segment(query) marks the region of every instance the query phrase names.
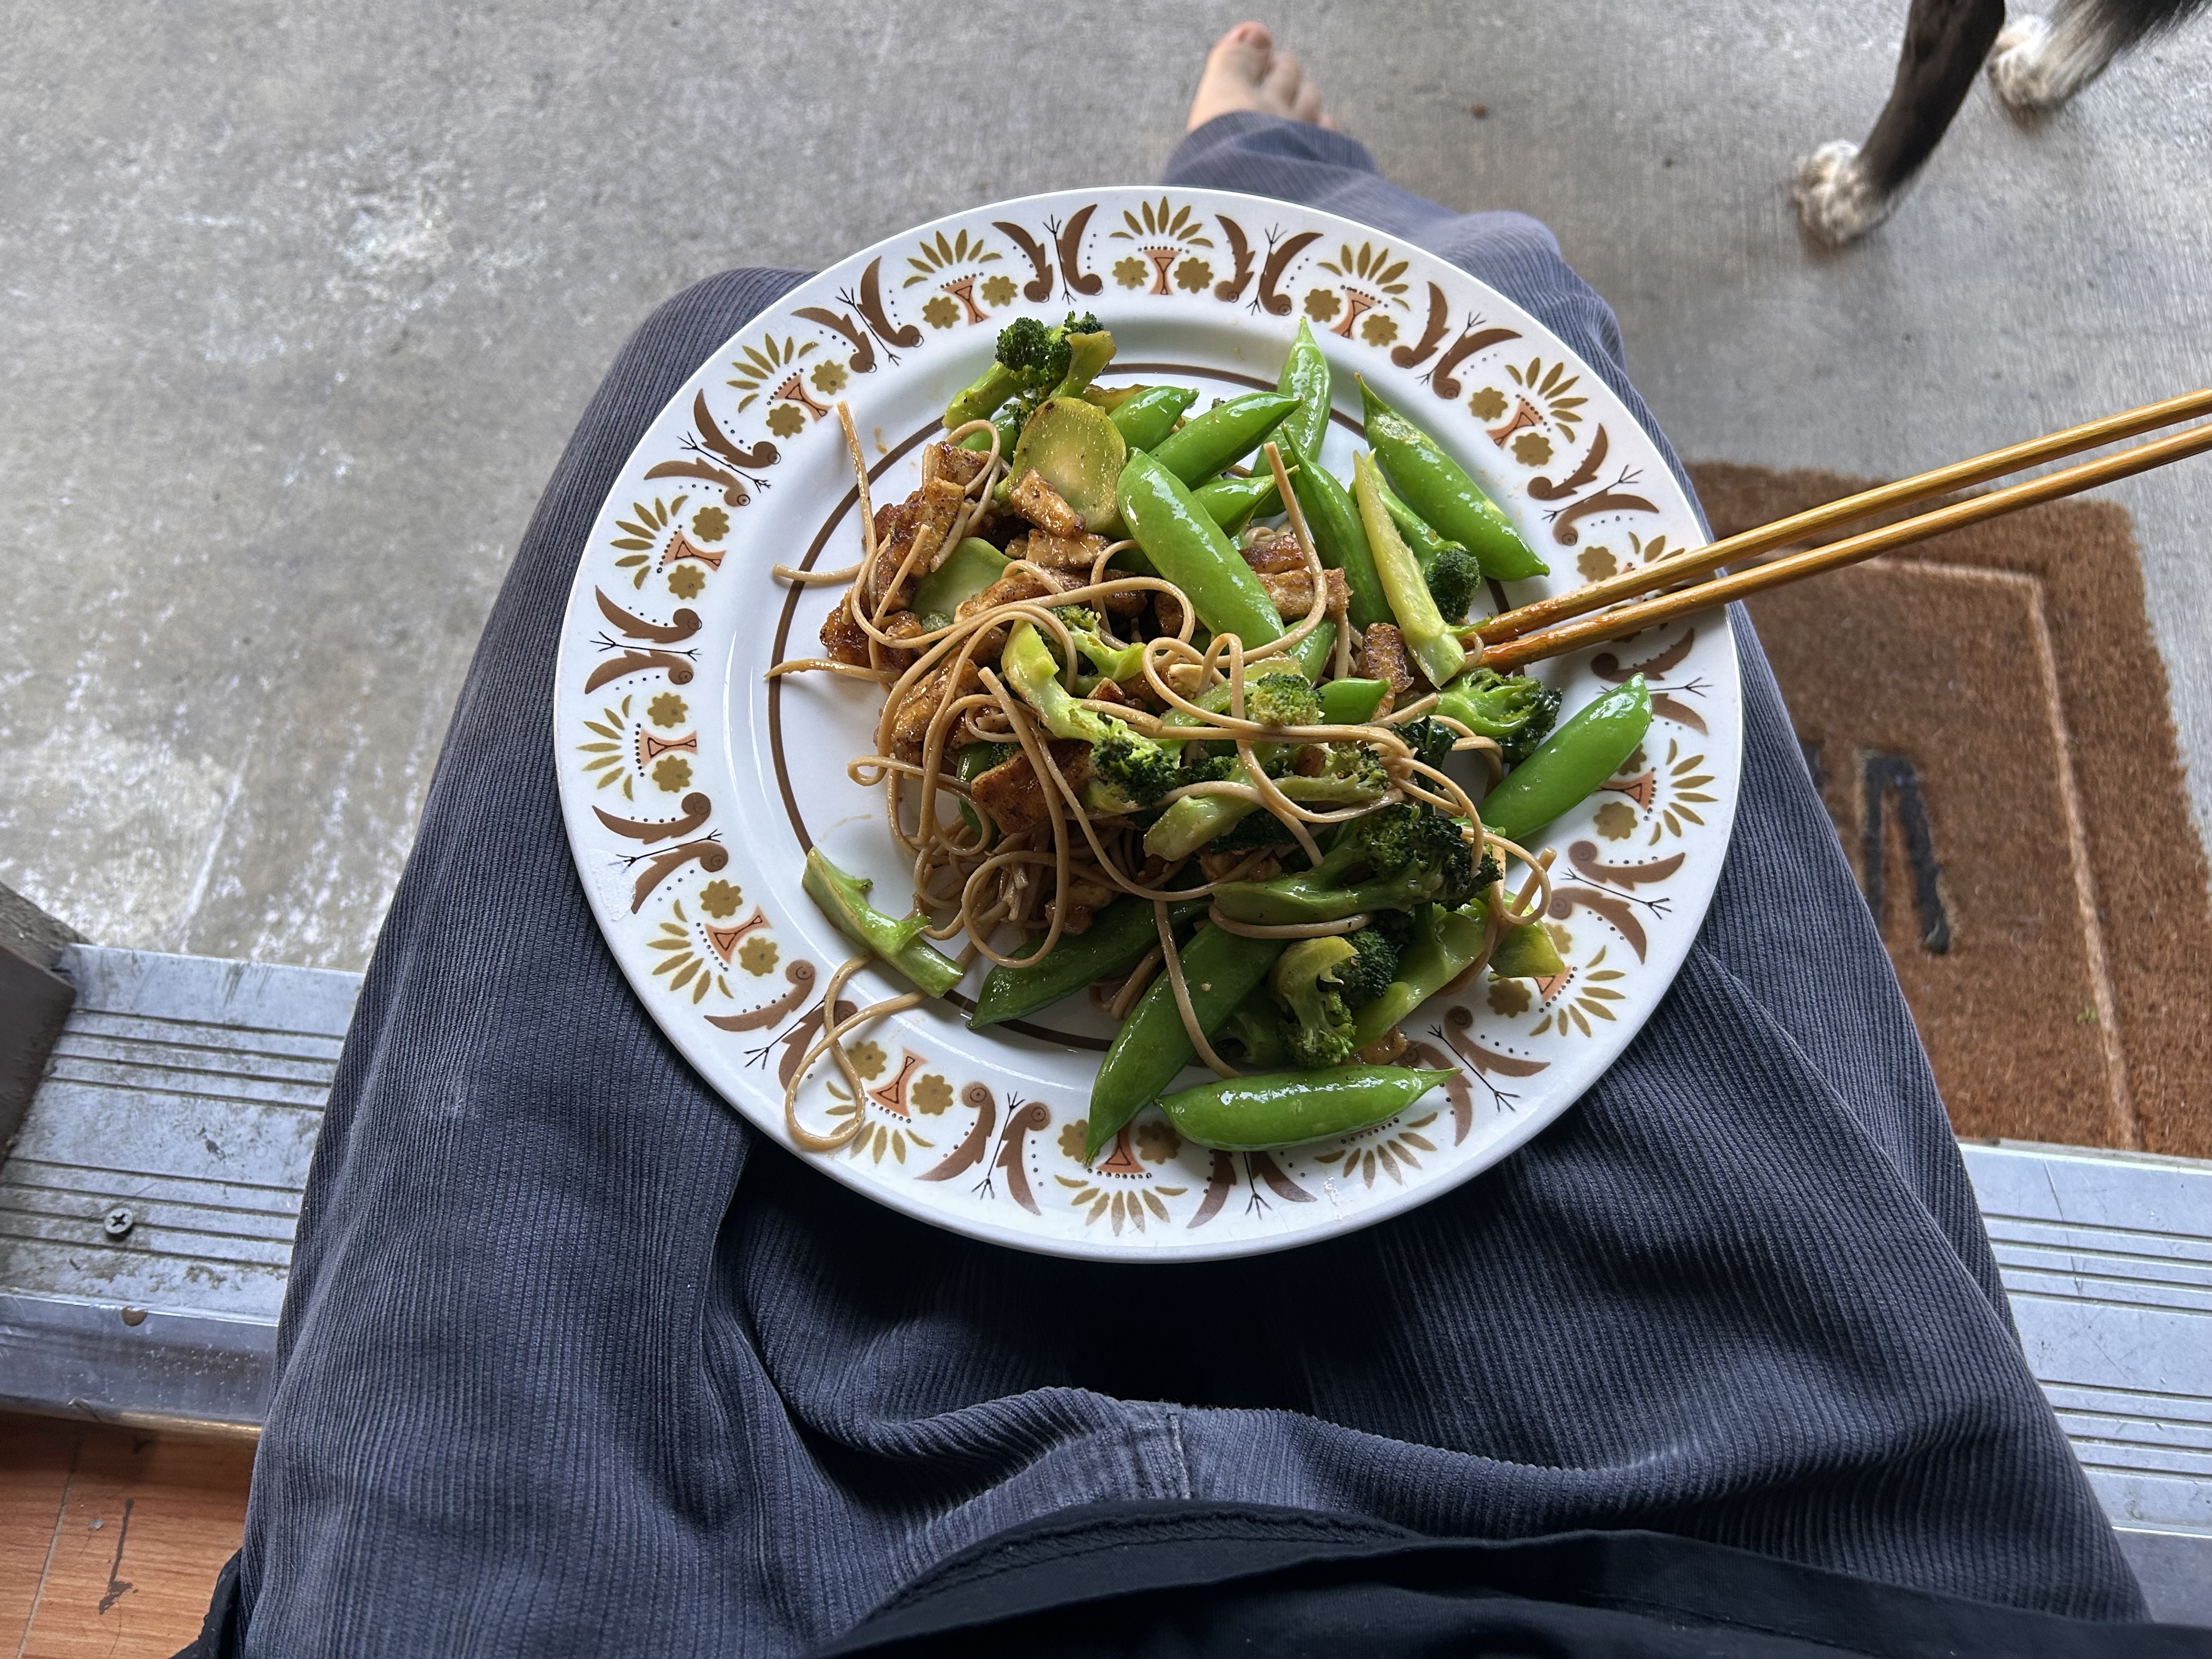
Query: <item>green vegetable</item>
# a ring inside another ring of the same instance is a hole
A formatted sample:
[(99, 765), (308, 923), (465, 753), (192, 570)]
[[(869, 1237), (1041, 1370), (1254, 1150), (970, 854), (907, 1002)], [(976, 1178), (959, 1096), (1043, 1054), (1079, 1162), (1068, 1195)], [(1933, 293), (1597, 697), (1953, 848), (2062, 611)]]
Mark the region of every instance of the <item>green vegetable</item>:
[[(1102, 1061), (1091, 1097), (1085, 1162), (1090, 1162), (1140, 1108), (1156, 1097), (1196, 1055), (1182, 1020), (1169, 975), (1164, 969), (1146, 990)], [(1261, 985), (1285, 946), (1282, 939), (1251, 939), (1204, 925), (1179, 954), (1198, 1026), (1210, 1038), (1223, 1027), (1238, 1005)]]
[(1341, 937), (1322, 937), (1296, 941), (1279, 958), (1270, 975), (1270, 989), (1291, 1018), (1284, 1030), (1293, 1063), (1304, 1069), (1313, 1070), (1344, 1064), (1354, 1053), (1352, 1017), (1337, 980), (1337, 969), (1356, 957), (1356, 949)]
[(1370, 926), (1344, 938), (1352, 950), (1352, 958), (1337, 966), (1334, 976), (1349, 1006), (1358, 1009), (1383, 994), (1396, 976), (1401, 951), (1378, 929)]
[(1112, 408), (1109, 414), (1130, 449), (1152, 450), (1174, 430), (1176, 422), (1197, 398), (1196, 390), (1183, 386), (1160, 386), (1142, 387)]
[(1302, 454), (1319, 457), (1328, 428), (1331, 405), (1331, 372), (1326, 358), (1316, 343), (1307, 321), (1302, 319), (1279, 380), (1279, 392), (1297, 398), (1299, 406), (1284, 421), (1282, 434), (1286, 443), (1286, 459), (1291, 447)]
[(965, 969), (934, 949), (920, 936), (929, 920), (918, 915), (895, 920), (865, 902), (872, 881), (842, 872), (817, 847), (809, 850), (802, 878), (802, 887), (848, 939), (897, 969), (927, 995), (940, 997), (959, 982)]
[(1160, 1103), (1182, 1135), (1199, 1145), (1230, 1150), (1261, 1150), (1285, 1146), (1367, 1128), (1397, 1115), (1455, 1073), (1370, 1066), (1344, 1066), (1324, 1071), (1249, 1076), (1199, 1085), (1164, 1097)]
[(1492, 669), (1477, 667), (1466, 672), (1442, 690), (1435, 713), (1460, 721), (1479, 734), (1499, 742), (1504, 763), (1515, 766), (1528, 759), (1553, 726), (1560, 703), (1560, 694), (1530, 677), (1503, 674)]
[(1096, 671), (1092, 676), (1077, 676), (1086, 694), (1103, 681), (1128, 681), (1140, 676), (1144, 648), (1141, 643), (1124, 646), (1114, 645), (1105, 637), (1099, 613), (1080, 605), (1057, 607), (1054, 613), (1068, 629), (1078, 652)]
[(1372, 458), (1364, 453), (1356, 459), (1354, 490), (1374, 563), (1410, 654), (1432, 684), (1441, 688), (1460, 672), (1466, 662), (1466, 651), (1439, 611), (1414, 557), (1381, 501), (1377, 473)]
[(1487, 906), (1479, 900), (1459, 908), (1430, 906), (1417, 914), (1412, 939), (1403, 946), (1395, 978), (1381, 995), (1356, 1011), (1354, 1037), (1358, 1048), (1364, 1048), (1382, 1037), (1422, 1004), (1465, 972), (1480, 957), (1486, 939)]
[(1398, 732), (1412, 750), (1414, 760), (1433, 767), (1441, 767), (1456, 742), (1456, 735), (1451, 729), (1425, 717), (1399, 726)]
[(1440, 614), (1453, 623), (1464, 618), (1481, 586), (1483, 577), (1480, 562), (1460, 544), (1444, 539), (1398, 497), (1378, 474), (1378, 492), (1395, 525), (1413, 554)]
[(1459, 823), (1426, 806), (1402, 803), (1345, 823), (1318, 866), (1265, 882), (1227, 883), (1215, 889), (1214, 903), (1230, 919), (1256, 925), (1280, 926), (1340, 921), (1364, 911), (1409, 908), (1435, 901), (1454, 907), (1468, 902), (1479, 891), (1474, 860)]
[(1544, 977), (1563, 973), (1566, 969), (1547, 928), (1540, 921), (1509, 927), (1492, 955), (1488, 966), (1493, 978)]
[[(1065, 934), (1042, 960), (1020, 967), (996, 966), (986, 977), (968, 1023), (971, 1030), (1022, 1017), (1055, 1003), (1092, 983), (1132, 969), (1158, 941), (1154, 908), (1149, 900), (1129, 895), (1097, 911), (1089, 929), (1080, 934)], [(1203, 898), (1170, 905), (1170, 923), (1180, 924), (1203, 915), (1209, 904)]]
[(1219, 1035), (1222, 1042), (1234, 1044), (1243, 1062), (1250, 1066), (1272, 1069), (1291, 1065), (1290, 1050), (1284, 1035), (1282, 1015), (1265, 988), (1252, 992), (1232, 1012)]
[(1348, 592), (1347, 614), (1353, 628), (1362, 629), (1392, 619), (1389, 603), (1374, 564), (1371, 551), (1357, 507), (1340, 483), (1307, 452), (1293, 446), (1285, 457), (1299, 464), (1291, 478), (1293, 493), (1304, 516), (1317, 553), (1324, 567), (1343, 572)]
[(1011, 562), (1005, 554), (981, 539), (971, 537), (962, 539), (938, 568), (922, 577), (915, 586), (912, 608), (931, 630), (952, 622), (958, 605), (980, 594), (1001, 575)]
[(1008, 489), (1033, 468), (1081, 517), (1085, 529), (1095, 533), (1115, 522), (1115, 487), (1129, 451), (1109, 415), (1079, 398), (1055, 397), (1044, 401), (1024, 428), (1006, 474)]
[(1009, 684), (1036, 712), (1053, 736), (1090, 743), (1091, 777), (1085, 788), (1085, 804), (1096, 811), (1133, 811), (1156, 800), (1176, 783), (1177, 757), (1174, 751), (1133, 731), (1123, 722), (1083, 706), (1059, 681), (1059, 665), (1033, 624), (1021, 621), (1012, 627), (1001, 653), (1000, 668)]
[[(1173, 860), (1211, 844), (1218, 850), (1232, 850), (1233, 845), (1261, 845), (1293, 840), (1286, 828), (1247, 842), (1228, 843), (1224, 839), (1236, 825), (1257, 817), (1279, 828), (1279, 821), (1256, 804), (1231, 795), (1188, 795), (1172, 803), (1146, 833), (1144, 844), (1147, 854)], [(1390, 787), (1388, 770), (1372, 750), (1355, 743), (1334, 743), (1325, 746), (1325, 770), (1316, 775), (1269, 771), (1277, 788), (1294, 803), (1319, 811), (1379, 801)], [(1218, 775), (1249, 783), (1251, 778), (1240, 760), (1230, 757)]]
[(1424, 580), (1437, 611), (1447, 622), (1455, 624), (1463, 621), (1481, 588), (1482, 578), (1479, 563), (1469, 552), (1449, 543), (1424, 570)]
[(1079, 394), (1113, 356), (1113, 342), (1094, 316), (1069, 313), (1062, 325), (1048, 325), (1033, 318), (1018, 318), (999, 332), (994, 363), (950, 402), (942, 420), (948, 432), (975, 419), (989, 416), (1011, 398), (1020, 398), (1032, 408), (1051, 396)]
[(1650, 700), (1642, 675), (1611, 690), (1569, 719), (1484, 799), (1480, 809), (1485, 829), (1523, 847), (1552, 821), (1589, 795), (1613, 773), (1642, 741), (1651, 720)]
[(1328, 682), (1319, 689), (1323, 724), (1362, 725), (1372, 720), (1389, 687), (1387, 681), (1347, 678)]
[(1298, 405), (1297, 398), (1269, 392), (1254, 392), (1231, 398), (1191, 420), (1155, 446), (1151, 452), (1159, 465), (1186, 485), (1194, 485), (1218, 473), (1250, 454)]
[(1548, 567), (1532, 551), (1504, 515), (1458, 464), (1451, 459), (1424, 430), (1382, 402), (1362, 382), (1367, 440), (1394, 489), (1412, 510), (1444, 538), (1466, 548), (1479, 560), (1485, 576), (1511, 581), (1548, 573)]
[[(1324, 620), (1296, 647), (1284, 654), (1284, 659), (1309, 681), (1316, 680), (1328, 668), (1334, 646), (1335, 625)], [(1214, 713), (1226, 713), (1231, 702), (1229, 684), (1220, 681), (1193, 700), (1200, 708)], [(1162, 718), (1162, 724), (1168, 726), (1197, 726), (1206, 724), (1180, 709), (1170, 708)], [(1280, 659), (1268, 659), (1270, 665)]]
[(1194, 501), (1226, 535), (1235, 536), (1255, 517), (1279, 510), (1278, 492), (1271, 469), (1264, 469), (1247, 477), (1224, 476), (1209, 481), (1191, 491)]
[(1131, 453), (1120, 474), (1117, 497), (1121, 521), (1159, 575), (1176, 586), (1191, 601), (1199, 620), (1216, 635), (1234, 633), (1253, 650), (1280, 636), (1284, 630), (1279, 617), (1259, 579), (1175, 475), (1151, 454)]

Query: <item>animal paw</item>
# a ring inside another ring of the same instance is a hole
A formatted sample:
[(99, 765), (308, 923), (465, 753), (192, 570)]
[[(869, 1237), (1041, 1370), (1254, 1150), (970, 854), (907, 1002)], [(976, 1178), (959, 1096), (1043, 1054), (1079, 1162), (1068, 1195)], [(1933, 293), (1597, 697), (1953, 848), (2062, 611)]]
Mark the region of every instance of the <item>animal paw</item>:
[(1887, 217), (1893, 203), (1872, 186), (1858, 167), (1859, 146), (1842, 140), (1828, 143), (1798, 163), (1791, 196), (1807, 233), (1829, 246), (1842, 246), (1864, 235)]
[(2067, 100), (2075, 88), (2066, 83), (2057, 54), (2051, 48), (2053, 30), (2045, 18), (2027, 15), (2008, 21), (1998, 36), (1987, 64), (1987, 74), (1998, 99), (2015, 114), (2037, 114), (2048, 112)]

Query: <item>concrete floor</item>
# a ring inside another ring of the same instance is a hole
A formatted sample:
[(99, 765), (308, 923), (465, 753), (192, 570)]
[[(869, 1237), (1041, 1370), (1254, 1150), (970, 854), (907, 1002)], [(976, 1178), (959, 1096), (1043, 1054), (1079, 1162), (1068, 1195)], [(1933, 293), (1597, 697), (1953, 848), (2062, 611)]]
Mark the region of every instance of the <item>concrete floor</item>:
[[(1174, 143), (1205, 44), (1241, 13), (1220, 3), (655, 5), (129, 0), (111, 7), (17, 6), (0, 117), (0, 563), (14, 599), (0, 615), (0, 877), (100, 942), (352, 968), (364, 963), (410, 842), (447, 714), (506, 562), (577, 411), (625, 331), (672, 289), (735, 262), (810, 265), (955, 206), (1042, 189), (1152, 178)], [(1530, 8), (1433, 2), (1389, 8), (1282, 3), (1269, 15), (1395, 178), (1448, 204), (1534, 211), (1620, 310), (1640, 384), (1687, 455), (1895, 475), (2212, 380), (2212, 25), (2124, 65), (2057, 118), (2023, 131), (1978, 91), (1901, 218), (1846, 255), (1808, 252), (1785, 202), (1789, 159), (1828, 137), (1859, 137), (1887, 89), (1904, 8), (1776, 0)], [(2212, 462), (2116, 489), (2135, 513), (2201, 821), (2212, 814)]]

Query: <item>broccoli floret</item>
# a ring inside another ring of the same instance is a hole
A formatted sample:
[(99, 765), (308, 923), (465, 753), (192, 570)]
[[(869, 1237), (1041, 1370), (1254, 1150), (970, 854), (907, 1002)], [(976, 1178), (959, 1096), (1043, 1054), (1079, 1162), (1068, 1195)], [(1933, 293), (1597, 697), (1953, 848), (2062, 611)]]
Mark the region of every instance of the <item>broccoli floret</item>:
[(1216, 889), (1214, 902), (1230, 919), (1260, 925), (1290, 925), (1338, 921), (1364, 911), (1401, 909), (1433, 902), (1456, 908), (1476, 895), (1477, 864), (1458, 823), (1425, 805), (1402, 804), (1381, 809), (1346, 823), (1316, 867), (1263, 883), (1228, 883)]
[[(1205, 848), (1217, 852), (1291, 842), (1295, 838), (1280, 820), (1249, 800), (1224, 794), (1185, 796), (1170, 806), (1146, 834), (1146, 853), (1172, 860)], [(1279, 790), (1294, 802), (1317, 810), (1370, 804), (1381, 799), (1391, 787), (1389, 774), (1377, 755), (1362, 744), (1342, 743), (1325, 745), (1323, 770), (1312, 776), (1283, 771), (1283, 764), (1303, 745), (1255, 744), (1255, 753)], [(1232, 754), (1184, 763), (1183, 782), (1226, 779), (1250, 782), (1240, 760)], [(1185, 744), (1186, 751), (1207, 746), (1193, 742)]]
[(1078, 651), (1097, 671), (1096, 678), (1088, 678), (1089, 687), (1105, 680), (1119, 682), (1135, 678), (1142, 672), (1143, 645), (1121, 646), (1105, 638), (1102, 620), (1096, 612), (1082, 605), (1057, 608), (1054, 614), (1067, 627)]
[(1000, 663), (1008, 682), (1037, 713), (1054, 736), (1090, 743), (1091, 778), (1085, 793), (1085, 804), (1095, 811), (1125, 813), (1149, 805), (1181, 782), (1178, 755), (1174, 750), (1132, 730), (1123, 722), (1083, 706), (1059, 681), (1059, 665), (1032, 624), (1019, 622), (1010, 630)]
[(1425, 717), (1398, 727), (1398, 734), (1411, 746), (1413, 759), (1432, 767), (1441, 767), (1456, 739), (1455, 732)]
[[(1401, 952), (1378, 928), (1369, 927), (1346, 937), (1354, 953), (1352, 958), (1337, 965), (1334, 976), (1348, 1006), (1356, 1009), (1382, 995), (1396, 975)], [(1408, 912), (1390, 912), (1384, 915), (1411, 917)]]
[(1421, 934), (1427, 907), (1407, 910), (1389, 910), (1376, 912), (1365, 932), (1376, 933), (1401, 959)]
[(1447, 622), (1457, 623), (1464, 619), (1481, 584), (1480, 566), (1474, 556), (1456, 544), (1446, 544), (1426, 568), (1425, 582), (1439, 612)]
[(1214, 1041), (1234, 1042), (1245, 1063), (1256, 1070), (1279, 1069), (1290, 1062), (1289, 1049), (1285, 1039), (1284, 1023), (1265, 986), (1255, 989), (1231, 1013), (1224, 1029)]
[(1273, 969), (1269, 984), (1278, 1001), (1291, 1017), (1284, 1029), (1292, 1061), (1302, 1069), (1313, 1069), (1344, 1064), (1355, 1049), (1352, 1015), (1338, 979), (1338, 969), (1356, 958), (1355, 948), (1341, 937), (1330, 936), (1299, 940), (1285, 951)]
[(1245, 715), (1249, 720), (1268, 726), (1295, 726), (1318, 725), (1322, 717), (1318, 694), (1303, 675), (1287, 670), (1264, 673), (1245, 687)]
[(1196, 742), (1182, 744), (1181, 784), (1218, 781), (1241, 775), (1241, 763), (1233, 751), (1217, 753), (1212, 751), (1215, 745)]
[(1390, 788), (1389, 775), (1382, 761), (1372, 749), (1357, 743), (1341, 742), (1323, 745), (1323, 769), (1312, 776), (1295, 772), (1276, 778), (1277, 787), (1293, 801), (1316, 809), (1365, 804), (1377, 800)]
[(1151, 805), (1181, 782), (1176, 757), (1157, 743), (1137, 733), (1121, 722), (1100, 716), (1107, 729), (1091, 743), (1091, 777), (1085, 791), (1085, 805), (1103, 812), (1127, 812)]
[(1070, 314), (1063, 324), (1051, 326), (1032, 317), (1018, 318), (1000, 331), (993, 365), (951, 401), (943, 419), (948, 431), (975, 419), (988, 417), (1011, 399), (1018, 400), (1020, 419), (1011, 422), (1016, 434), (1029, 414), (1050, 397), (1079, 395), (1113, 357), (1113, 339), (1092, 314)]
[(1551, 731), (1560, 708), (1560, 694), (1532, 678), (1502, 674), (1492, 669), (1477, 667), (1456, 678), (1441, 692), (1435, 713), (1458, 720), (1479, 734), (1498, 741), (1507, 764), (1516, 764), (1532, 754)]
[(1056, 384), (1067, 368), (1071, 352), (1063, 330), (1056, 330), (1034, 318), (1022, 316), (1000, 331), (996, 347), (996, 362), (1012, 373), (1024, 390)]
[(1255, 809), (1240, 818), (1229, 829), (1204, 844), (1208, 852), (1248, 851), (1257, 848), (1294, 845), (1295, 838), (1289, 827), (1272, 812)]

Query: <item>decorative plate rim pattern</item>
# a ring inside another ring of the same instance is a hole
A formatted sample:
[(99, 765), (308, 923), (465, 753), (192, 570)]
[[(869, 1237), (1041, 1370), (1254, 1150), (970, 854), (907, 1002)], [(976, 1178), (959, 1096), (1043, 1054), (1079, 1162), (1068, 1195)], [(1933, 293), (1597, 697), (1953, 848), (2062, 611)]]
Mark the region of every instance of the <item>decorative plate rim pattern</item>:
[[(769, 567), (858, 555), (857, 495), (833, 405), (846, 398), (869, 448), (876, 502), (903, 497), (934, 410), (987, 359), (996, 328), (1012, 315), (1096, 310), (1125, 346), (1109, 375), (1146, 373), (1233, 390), (1271, 378), (1303, 314), (1337, 371), (1330, 465), (1358, 426), (1343, 413), (1354, 369), (1467, 463), (1554, 572), (1513, 589), (1517, 603), (1702, 540), (1693, 511), (1656, 447), (1601, 379), (1519, 306), (1432, 254), (1338, 216), (1258, 197), (1151, 186), (1057, 192), (969, 209), (881, 241), (803, 283), (753, 319), (693, 373), (628, 457), (581, 555), (561, 635), (552, 734), (569, 844), (596, 921), (635, 992), (679, 1051), (747, 1120), (785, 1146), (781, 1079), (822, 1022), (819, 987), (849, 950), (798, 888), (804, 846), (820, 829), (844, 860), (882, 831), (879, 794), (844, 781), (843, 761), (868, 748), (876, 695), (866, 686), (761, 681), (779, 646), (806, 641), (836, 589), (792, 590)], [(1089, 1169), (1060, 1142), (1083, 1117), (1096, 1054), (1048, 1014), (1008, 1035), (969, 1033), (950, 1010), (927, 1006), (862, 1033), (864, 1096), (818, 1066), (801, 1095), (807, 1121), (863, 1120), (847, 1148), (803, 1158), (914, 1218), (1009, 1247), (1091, 1259), (1188, 1261), (1287, 1248), (1373, 1224), (1444, 1192), (1509, 1155), (1575, 1103), (1657, 1007), (1701, 923), (1729, 844), (1740, 763), (1741, 698), (1733, 638), (1712, 611), (1554, 665), (1570, 709), (1639, 670), (1652, 684), (1656, 719), (1645, 743), (1607, 786), (1543, 837), (1559, 854), (1550, 918), (1570, 966), (1556, 981), (1487, 981), (1425, 1006), (1407, 1026), (1419, 1060), (1456, 1073), (1448, 1085), (1377, 1129), (1279, 1153), (1226, 1154), (1187, 1145), (1150, 1109)], [(868, 969), (860, 1000), (907, 988)]]

